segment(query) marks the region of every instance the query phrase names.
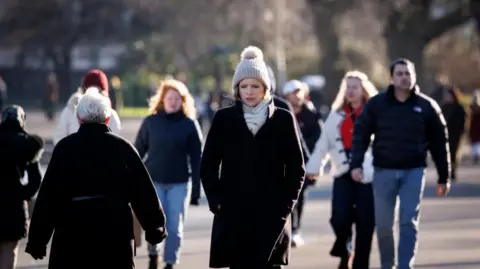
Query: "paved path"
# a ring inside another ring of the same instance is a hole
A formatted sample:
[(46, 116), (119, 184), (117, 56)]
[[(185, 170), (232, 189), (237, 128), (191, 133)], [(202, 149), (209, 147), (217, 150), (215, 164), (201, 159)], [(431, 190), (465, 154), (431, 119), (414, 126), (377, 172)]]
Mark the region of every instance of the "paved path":
[[(459, 173), (460, 183), (454, 185), (451, 194), (446, 198), (439, 198), (434, 195), (434, 183), (435, 173), (429, 170), (428, 177), (428, 184), (423, 202), (419, 252), (415, 268), (428, 269), (480, 269), (480, 176), (480, 168), (468, 167), (463, 167)], [(331, 180), (325, 177), (317, 188), (310, 193), (304, 220), (304, 235), (308, 245), (292, 251), (291, 264), (288, 268), (301, 269), (336, 268), (337, 260), (328, 256), (328, 252), (334, 239), (328, 223), (330, 212), (330, 196)], [(178, 268), (183, 269), (207, 269), (208, 265), (209, 238), (212, 218), (204, 202), (200, 207), (194, 207), (190, 209), (187, 221), (182, 263)], [(19, 269), (35, 269), (46, 268), (46, 261), (36, 262), (24, 253), (24, 245), (22, 244), (19, 255)], [(139, 253), (136, 259), (137, 268), (147, 268), (147, 258), (145, 245), (139, 249)], [(378, 268), (378, 252), (375, 246), (371, 256), (372, 268)]]

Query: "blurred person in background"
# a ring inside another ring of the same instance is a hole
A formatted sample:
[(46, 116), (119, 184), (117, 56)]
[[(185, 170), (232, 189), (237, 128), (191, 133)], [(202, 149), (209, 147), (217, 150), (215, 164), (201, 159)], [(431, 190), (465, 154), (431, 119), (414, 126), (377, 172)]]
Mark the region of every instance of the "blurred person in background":
[[(135, 142), (136, 147), (153, 179), (157, 193), (165, 209), (167, 220), (166, 228), (169, 234), (165, 241), (163, 260), (165, 264), (165, 269), (170, 269), (180, 262), (181, 248), (183, 240), (184, 222), (186, 217), (189, 204), (198, 205), (200, 196), (200, 176), (199, 172), (202, 142), (202, 133), (196, 118), (196, 111), (194, 105), (194, 101), (187, 88), (182, 82), (174, 79), (169, 79), (162, 82), (156, 95), (151, 98), (149, 110), (150, 114), (142, 123)], [(158, 245), (149, 245), (150, 269), (155, 269), (158, 265)]]
[(472, 102), (470, 107), (471, 111), (469, 134), (470, 141), (472, 149), (472, 156), (474, 164), (478, 164), (480, 159), (480, 90), (475, 90), (472, 96)]
[[(270, 81), (270, 94), (272, 97), (273, 102), (275, 107), (281, 108), (286, 110), (295, 115), (295, 112), (293, 106), (285, 99), (281, 96), (281, 91), (277, 91), (276, 86), (276, 79), (272, 68), (268, 65), (267, 66), (268, 74)], [(298, 133), (299, 133), (300, 137), (299, 137), (301, 142), (304, 159), (308, 159), (310, 155), (310, 151), (308, 146), (303, 137), (301, 130), (301, 128), (299, 128), (299, 124), (297, 123), (296, 125)]]
[(287, 100), (283, 99), (282, 97), (278, 95), (277, 91), (276, 78), (273, 69), (269, 66), (267, 64), (267, 68), (270, 81), (271, 84), (270, 93), (273, 99), (274, 105), (277, 107), (282, 108), (294, 114), (293, 107), (289, 104)]
[(450, 149), (451, 163), (451, 175), (452, 181), (457, 181), (456, 172), (457, 166), (460, 159), (460, 148), (462, 139), (464, 136), (466, 125), (467, 119), (467, 115), (464, 107), (460, 104), (459, 100), (461, 93), (459, 89), (454, 87), (449, 87), (443, 91), (443, 100), (441, 108), (446, 121), (448, 132), (448, 136)]
[(214, 215), (210, 249), (210, 267), (215, 268), (228, 267), (234, 269), (253, 268), (257, 269), (278, 268), (289, 263), (291, 235), (291, 214), (304, 181), (304, 173), (302, 151), (294, 117), (291, 113), (274, 105), (270, 90), (271, 84), (262, 51), (256, 47), (247, 47), (241, 54), (241, 62), (237, 65), (232, 81), (232, 86), (236, 100), (235, 105), (221, 109), (215, 114), (205, 145), (201, 166), (201, 177), (210, 210)]
[[(75, 109), (76, 103), (81, 96), (85, 93), (86, 89), (92, 87), (96, 88), (103, 95), (108, 98), (109, 96), (109, 85), (108, 79), (104, 72), (100, 70), (92, 70), (87, 72), (82, 81), (82, 85), (78, 91), (72, 94), (61, 114), (53, 137), (54, 144), (56, 144), (63, 138), (75, 132), (79, 129), (80, 124), (76, 116)], [(120, 134), (121, 126), (120, 119), (116, 111), (112, 108), (111, 111), (111, 119), (108, 123), (108, 126), (114, 134)], [(110, 98), (109, 101), (111, 105)]]
[[(298, 80), (289, 80), (284, 86), (281, 93), (293, 108), (293, 112), (300, 129), (300, 134), (306, 145), (306, 149), (303, 150), (304, 161), (308, 162), (309, 157), (315, 146), (316, 141), (319, 139), (321, 133), (321, 129), (318, 118), (318, 114), (310, 101), (311, 106), (308, 106), (305, 97), (307, 91), (308, 85)], [(306, 190), (310, 184), (314, 183), (314, 181), (306, 181), (303, 187), (293, 212), (292, 213), (292, 246), (296, 247), (305, 244), (300, 232), (302, 215), (306, 198)]]
[(53, 72), (48, 75), (48, 77), (46, 87), (46, 93), (44, 101), (44, 110), (49, 121), (53, 121), (55, 116), (56, 111), (59, 99), (59, 92), (60, 90), (58, 80), (57, 81), (57, 76)]
[[(94, 69), (87, 72), (83, 79), (81, 89), (83, 94), (89, 87), (94, 87), (98, 88), (101, 94), (107, 97), (111, 106), (111, 101), (109, 97), (109, 81), (106, 75), (102, 70)], [(120, 119), (117, 112), (111, 107), (111, 119), (108, 124), (109, 127), (114, 134), (120, 134), (121, 126)]]
[(53, 140), (54, 146), (63, 138), (73, 133), (77, 132), (79, 127), (79, 123), (76, 114), (76, 107), (78, 102), (82, 95), (80, 88), (79, 90), (71, 95), (67, 102), (67, 104), (62, 111), (59, 118), (55, 131), (53, 135)]
[(3, 112), (4, 107), (7, 103), (7, 85), (6, 83), (0, 75), (0, 117), (1, 115), (2, 110)]
[[(331, 207), (331, 216), (330, 223), (336, 236), (336, 240), (329, 254), (340, 259), (339, 269), (348, 269), (353, 261), (353, 269), (362, 269), (369, 268), (369, 261), (375, 224), (374, 213), (374, 201), (372, 185), (369, 181), (357, 182), (352, 179), (350, 163), (354, 124), (364, 105), (371, 97), (377, 94), (377, 90), (364, 73), (357, 71), (351, 71), (346, 73), (341, 83), (337, 96), (332, 105), (332, 109), (323, 126), (321, 137), (317, 142), (310, 158), (306, 166), (306, 177), (311, 178), (317, 178), (322, 175), (329, 158), (332, 162), (334, 170), (334, 180)], [(366, 155), (363, 167), (366, 175), (366, 170), (373, 171), (371, 149), (368, 149)], [(355, 246), (352, 245), (352, 228), (354, 224), (356, 231)]]
[(134, 269), (134, 245), (132, 208), (145, 231), (145, 239), (152, 244), (158, 244), (166, 237), (165, 216), (149, 174), (133, 146), (127, 141), (111, 132), (107, 125), (111, 117), (110, 101), (95, 88), (89, 88), (79, 101), (76, 114), (81, 123), (79, 130), (60, 141), (55, 147), (38, 195), (31, 222), (26, 250), (34, 259), (43, 259), (46, 255), (47, 245), (53, 233), (48, 269), (98, 269), (112, 268), (119, 269)]
[[(38, 190), (41, 182), (40, 164), (39, 163), (44, 148), (43, 141), (40, 137), (30, 134), (25, 131), (26, 118), (23, 108), (14, 105), (6, 108), (2, 114), (2, 121), (0, 124), (0, 238), (0, 269), (15, 269), (18, 251), (19, 241), (27, 236), (28, 224), (28, 215), (27, 201), (31, 199)], [(22, 183), (25, 172), (28, 174), (28, 183)]]

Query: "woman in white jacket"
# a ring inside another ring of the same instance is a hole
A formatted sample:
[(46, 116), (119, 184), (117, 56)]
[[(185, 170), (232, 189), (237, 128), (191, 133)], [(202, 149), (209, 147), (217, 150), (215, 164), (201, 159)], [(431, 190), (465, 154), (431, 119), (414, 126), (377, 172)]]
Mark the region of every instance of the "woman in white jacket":
[[(55, 130), (53, 137), (53, 144), (56, 145), (60, 140), (69, 135), (78, 131), (80, 125), (78, 120), (76, 116), (76, 106), (79, 99), (83, 94), (79, 91), (72, 94), (68, 101), (66, 106), (62, 111)], [(118, 115), (116, 111), (112, 110), (111, 120), (108, 124), (113, 133), (118, 134), (120, 133), (120, 120)]]
[(62, 111), (56, 127), (55, 132), (53, 136), (53, 142), (55, 146), (58, 142), (58, 141), (67, 136), (78, 131), (79, 125), (78, 120), (76, 120), (75, 112), (78, 101), (82, 95), (81, 91), (76, 91), (78, 92), (73, 93), (68, 100), (67, 104)]
[[(322, 174), (328, 159), (332, 162), (334, 178), (332, 201), (332, 210), (330, 222), (336, 236), (336, 240), (329, 254), (341, 259), (339, 267), (347, 269), (353, 260), (353, 269), (369, 268), (369, 259), (374, 229), (374, 212), (373, 191), (370, 182), (372, 176), (368, 176), (368, 171), (373, 171), (371, 152), (367, 151), (364, 165), (365, 175), (365, 182), (355, 182), (350, 176), (350, 152), (355, 119), (361, 111), (366, 101), (378, 92), (364, 73), (357, 71), (350, 71), (345, 74), (331, 111), (324, 124), (322, 133), (306, 166), (307, 177), (316, 178)], [(354, 223), (356, 228), (355, 255), (353, 253), (351, 240), (352, 234), (352, 227)]]
[[(62, 112), (53, 137), (54, 146), (63, 138), (77, 131), (80, 125), (76, 116), (75, 111), (76, 102), (78, 102), (78, 98), (84, 94), (88, 88), (97, 88), (102, 95), (109, 97), (109, 88), (108, 79), (106, 75), (103, 71), (96, 69), (88, 71), (83, 79), (81, 88), (71, 96), (66, 106)], [(115, 134), (120, 134), (121, 126), (120, 119), (116, 111), (112, 109), (111, 112), (111, 119), (108, 124), (111, 130)]]

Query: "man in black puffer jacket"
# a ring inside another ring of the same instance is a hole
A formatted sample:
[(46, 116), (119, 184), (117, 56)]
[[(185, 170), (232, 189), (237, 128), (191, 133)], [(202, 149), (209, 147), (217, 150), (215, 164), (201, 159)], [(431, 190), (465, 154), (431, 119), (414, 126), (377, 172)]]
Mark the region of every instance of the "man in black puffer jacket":
[(381, 261), (381, 268), (393, 268), (395, 259), (393, 226), (397, 195), (400, 199), (400, 242), (398, 250), (398, 268), (412, 268), (416, 251), (420, 204), (425, 184), (425, 168), (427, 164), (427, 151), (430, 151), (438, 172), (438, 180), (437, 195), (442, 196), (447, 195), (449, 188), (450, 166), (447, 129), (444, 118), (438, 105), (434, 100), (421, 93), (416, 85), (416, 75), (413, 63), (405, 59), (399, 59), (392, 63), (390, 69), (393, 84), (387, 90), (370, 99), (364, 107), (355, 124), (354, 130), (351, 165), (352, 169), (352, 179), (359, 181), (363, 178), (362, 167), (365, 153), (370, 143), (370, 136), (374, 134), (373, 149), (375, 172), (373, 182), (375, 209), (375, 221)]
[[(0, 268), (15, 268), (16, 261), (16, 257), (18, 250), (18, 242), (25, 237), (27, 232), (28, 214), (27, 201), (31, 199), (38, 190), (41, 182), (41, 176), (39, 160), (43, 151), (43, 141), (40, 137), (29, 134), (24, 130), (25, 120), (25, 114), (22, 108), (18, 106), (12, 106), (5, 109), (2, 114), (2, 121), (0, 124)], [(25, 171), (28, 173), (28, 183), (22, 184)]]

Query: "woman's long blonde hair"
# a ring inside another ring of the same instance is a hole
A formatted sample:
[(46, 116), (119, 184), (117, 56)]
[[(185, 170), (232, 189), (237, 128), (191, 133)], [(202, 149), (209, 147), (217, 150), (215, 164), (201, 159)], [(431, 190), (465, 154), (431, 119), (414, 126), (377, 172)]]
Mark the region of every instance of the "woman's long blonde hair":
[(339, 90), (335, 99), (332, 105), (332, 110), (336, 111), (343, 110), (347, 104), (346, 98), (345, 98), (347, 87), (347, 78), (356, 78), (360, 80), (362, 87), (364, 95), (364, 100), (365, 102), (369, 99), (377, 94), (378, 92), (376, 88), (365, 73), (355, 70), (354, 71), (350, 71), (345, 74), (341, 82)]
[(181, 97), (182, 101), (182, 106), (181, 108), (184, 114), (189, 118), (195, 120), (197, 119), (197, 115), (195, 107), (193, 98), (185, 84), (180, 81), (173, 79), (168, 79), (161, 82), (156, 94), (150, 98), (149, 103), (149, 112), (152, 114), (157, 114), (158, 111), (164, 111), (164, 100), (166, 93), (170, 90), (174, 90), (178, 92)]

